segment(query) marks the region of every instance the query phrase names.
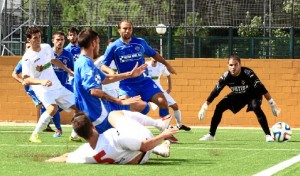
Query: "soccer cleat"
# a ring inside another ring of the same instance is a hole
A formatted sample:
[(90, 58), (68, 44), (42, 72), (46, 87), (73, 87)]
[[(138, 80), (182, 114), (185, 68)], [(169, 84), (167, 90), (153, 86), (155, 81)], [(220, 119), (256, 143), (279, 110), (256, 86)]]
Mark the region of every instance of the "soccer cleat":
[(274, 140), (272, 136), (270, 135), (266, 135), (266, 142), (274, 142)]
[(60, 130), (56, 130), (53, 136), (54, 138), (58, 138), (62, 136), (62, 131)]
[(41, 139), (40, 141), (38, 134), (32, 134), (29, 139), (30, 142), (35, 143), (41, 143)]
[(157, 155), (164, 157), (169, 157), (170, 155), (170, 141), (166, 140), (163, 142), (163, 143), (155, 147), (152, 152)]
[(171, 142), (172, 143), (179, 143), (179, 140), (173, 135), (165, 139)]
[(211, 134), (207, 134), (205, 135), (201, 138), (198, 140), (203, 141), (214, 141), (215, 139), (215, 137), (210, 135)]
[(179, 125), (178, 128), (179, 130), (190, 131), (191, 129), (191, 128), (182, 124), (179, 128)]
[(157, 129), (160, 129), (158, 130), (163, 131), (169, 127), (170, 122), (172, 118), (172, 116), (170, 115), (168, 115), (164, 117), (157, 120), (158, 122)]
[(48, 126), (42, 131), (45, 132), (56, 132), (49, 126)]
[(69, 141), (80, 142), (82, 142), (82, 139), (79, 137), (74, 137), (70, 136), (69, 139)]

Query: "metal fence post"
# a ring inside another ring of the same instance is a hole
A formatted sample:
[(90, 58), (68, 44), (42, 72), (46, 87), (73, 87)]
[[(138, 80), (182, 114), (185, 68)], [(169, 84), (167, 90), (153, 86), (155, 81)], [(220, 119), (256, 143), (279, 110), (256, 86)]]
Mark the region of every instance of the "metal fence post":
[(172, 50), (172, 27), (170, 26), (168, 26), (168, 58), (166, 59), (171, 59), (169, 60), (173, 59)]
[(294, 58), (294, 48), (295, 50), (294, 43), (294, 27), (291, 27), (290, 30), (290, 42), (288, 43), (290, 43), (289, 47), (290, 46), (289, 48), (290, 52), (289, 50), (290, 56), (290, 58)]
[(229, 41), (228, 48), (228, 53), (229, 51), (228, 55), (229, 53), (228, 57), (229, 56), (233, 54), (233, 28), (231, 27), (229, 27), (229, 39), (228, 43)]

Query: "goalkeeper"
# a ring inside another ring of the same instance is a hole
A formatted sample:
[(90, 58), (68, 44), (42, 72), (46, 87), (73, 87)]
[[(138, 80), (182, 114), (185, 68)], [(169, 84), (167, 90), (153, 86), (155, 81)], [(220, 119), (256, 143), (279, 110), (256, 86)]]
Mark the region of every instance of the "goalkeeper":
[(246, 105), (248, 105), (246, 112), (253, 110), (266, 136), (266, 142), (270, 142), (274, 141), (270, 134), (270, 132), (266, 116), (261, 108), (262, 98), (262, 94), (270, 104), (274, 116), (278, 116), (280, 112), (270, 94), (257, 76), (254, 71), (249, 68), (241, 66), (241, 61), (238, 55), (232, 55), (228, 60), (228, 70), (221, 77), (217, 83), (215, 87), (207, 99), (207, 100), (202, 106), (198, 114), (198, 118), (202, 120), (204, 119), (206, 110), (207, 110), (208, 106), (219, 94), (226, 85), (233, 91), (225, 96), (216, 106), (211, 122), (209, 133), (205, 135), (198, 140), (202, 141), (215, 140), (215, 134), (218, 126), (221, 121), (222, 116), (223, 112), (229, 109), (234, 113), (238, 112)]

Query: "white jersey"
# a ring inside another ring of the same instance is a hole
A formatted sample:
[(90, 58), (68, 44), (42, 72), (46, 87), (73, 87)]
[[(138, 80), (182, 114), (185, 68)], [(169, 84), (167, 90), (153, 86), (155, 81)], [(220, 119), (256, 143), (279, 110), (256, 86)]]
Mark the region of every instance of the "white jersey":
[[(99, 135), (98, 142), (97, 140), (96, 148), (93, 150), (88, 143), (81, 146), (78, 149), (71, 153), (69, 153), (66, 162), (69, 163), (79, 163), (117, 164), (126, 164), (131, 161), (141, 153), (140, 149), (142, 141), (153, 137), (152, 133), (148, 129), (137, 122), (131, 119), (124, 117), (123, 121), (116, 125), (116, 128), (112, 128)], [(152, 151), (148, 151), (142, 159), (139, 164), (145, 163), (150, 157)]]
[(60, 89), (63, 87), (57, 77), (52, 66), (51, 61), (51, 60), (55, 58), (53, 50), (50, 46), (49, 44), (41, 44), (41, 49), (38, 53), (30, 49), (28, 49), (25, 53), (22, 58), (22, 76), (27, 75), (33, 78), (41, 80), (49, 80), (52, 82), (52, 86), (46, 87), (48, 86), (36, 85), (31, 85), (32, 90), (36, 93), (41, 92), (45, 92), (51, 90), (55, 90)]
[(169, 76), (170, 74), (166, 67), (162, 63), (158, 62), (157, 63), (156, 67), (154, 67), (151, 65), (151, 61), (147, 61), (149, 62), (146, 62), (149, 76), (150, 76), (155, 83), (163, 90), (163, 89), (160, 83), (160, 79), (161, 75), (165, 76)]
[[(111, 83), (110, 84), (102, 85), (103, 91), (104, 91), (111, 96), (116, 97), (114, 98), (118, 98), (119, 94), (118, 96), (119, 90), (119, 81)], [(101, 63), (101, 62), (104, 58), (104, 56), (103, 55), (99, 57), (94, 63), (96, 67), (100, 69)], [(114, 61), (112, 61), (109, 67), (115, 71), (116, 72), (117, 72), (117, 68)]]
[[(160, 79), (161, 75), (165, 76), (169, 76), (170, 74), (166, 67), (162, 63), (158, 62), (157, 61), (156, 67), (153, 67), (151, 63), (151, 61), (147, 61), (149, 62), (146, 62), (148, 71), (149, 78), (150, 76), (151, 78), (163, 91), (165, 97), (168, 103), (168, 106), (175, 104), (176, 102), (162, 87), (160, 83)], [(157, 109), (158, 106), (155, 104), (151, 102), (150, 103), (153, 110)]]

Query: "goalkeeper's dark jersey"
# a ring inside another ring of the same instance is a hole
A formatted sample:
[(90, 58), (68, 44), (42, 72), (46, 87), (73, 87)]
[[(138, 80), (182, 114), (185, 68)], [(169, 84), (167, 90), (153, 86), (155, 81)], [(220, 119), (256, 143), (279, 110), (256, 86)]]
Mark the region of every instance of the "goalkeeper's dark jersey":
[(251, 95), (255, 94), (260, 96), (268, 92), (257, 76), (254, 72), (254, 71), (249, 68), (245, 67), (241, 67), (241, 73), (237, 76), (236, 77), (231, 75), (228, 69), (221, 77), (217, 83), (215, 87), (207, 99), (208, 102), (212, 102), (219, 94), (226, 85), (232, 90), (232, 94), (247, 96), (247, 95)]

